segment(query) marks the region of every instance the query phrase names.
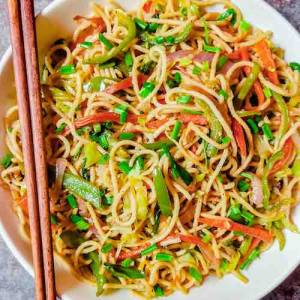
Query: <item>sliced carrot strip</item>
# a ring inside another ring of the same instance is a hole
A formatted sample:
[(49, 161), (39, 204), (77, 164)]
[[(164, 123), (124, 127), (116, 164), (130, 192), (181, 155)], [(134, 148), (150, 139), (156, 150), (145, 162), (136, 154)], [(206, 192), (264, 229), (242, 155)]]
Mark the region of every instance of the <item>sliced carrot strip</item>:
[(243, 129), (241, 125), (234, 119), (233, 118), (232, 123), (233, 134), (237, 143), (239, 148), (240, 148), (242, 157), (246, 157), (247, 155), (247, 150), (245, 138)]

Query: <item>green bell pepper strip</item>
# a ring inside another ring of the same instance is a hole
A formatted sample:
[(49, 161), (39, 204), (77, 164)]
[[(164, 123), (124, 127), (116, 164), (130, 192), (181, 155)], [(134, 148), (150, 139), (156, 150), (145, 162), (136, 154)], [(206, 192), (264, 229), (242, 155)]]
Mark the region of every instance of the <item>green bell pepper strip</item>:
[[(206, 117), (209, 124), (210, 132), (210, 137), (217, 142), (221, 141), (222, 135), (222, 131), (223, 129), (221, 124), (210, 108), (205, 102), (200, 100), (198, 103), (203, 111), (204, 112), (204, 116)], [(217, 154), (217, 150), (213, 145), (209, 144), (208, 145), (206, 151), (208, 157), (212, 157), (216, 155)]]
[(116, 265), (108, 263), (105, 263), (104, 265), (107, 271), (108, 271), (114, 276), (119, 278), (134, 279), (141, 279), (145, 278), (145, 275), (143, 273), (136, 269), (131, 267), (124, 267), (121, 265)]
[(161, 149), (165, 146), (169, 147), (174, 145), (174, 142), (168, 139), (163, 139), (165, 140), (161, 140), (157, 142), (145, 144), (143, 144), (143, 147), (150, 150), (157, 150)]
[(158, 204), (161, 211), (163, 215), (167, 216), (171, 216), (172, 214), (172, 208), (170, 199), (165, 179), (160, 168), (156, 167), (154, 171), (154, 185), (158, 201)]
[(95, 208), (99, 209), (101, 205), (102, 193), (98, 188), (93, 185), (88, 181), (80, 177), (67, 172), (65, 172), (63, 179), (63, 187), (73, 194), (85, 200), (86, 201), (91, 203)]
[(263, 205), (266, 210), (269, 206), (270, 192), (270, 190), (268, 182), (268, 177), (269, 173), (273, 167), (275, 163), (283, 157), (283, 153), (282, 151), (278, 151), (271, 156), (267, 163), (265, 168), (264, 169), (262, 179), (263, 200)]
[[(100, 267), (101, 263), (99, 259), (99, 257), (96, 251), (94, 251), (87, 254), (88, 258), (92, 261), (91, 264), (91, 268), (92, 272), (95, 277), (97, 286), (97, 289), (96, 296), (100, 296), (101, 295), (103, 291), (103, 287), (106, 282), (106, 279), (104, 275), (100, 273)], [(61, 233), (60, 237), (68, 247), (72, 248), (76, 248), (86, 240), (77, 233), (78, 232), (70, 231), (65, 231)]]
[(244, 100), (249, 93), (257, 79), (260, 72), (260, 66), (256, 63), (254, 63), (254, 65), (250, 74), (243, 84), (240, 91), (239, 90), (238, 99), (243, 100)]
[(290, 120), (289, 115), (287, 104), (285, 102), (282, 96), (274, 92), (273, 93), (273, 97), (276, 102), (277, 106), (278, 105), (281, 115), (281, 119), (279, 131), (279, 141), (282, 140), (283, 137), (288, 130)]
[(105, 54), (101, 56), (97, 56), (86, 60), (83, 62), (86, 64), (102, 64), (117, 56), (121, 51), (128, 47), (131, 42), (136, 36), (136, 27), (135, 23), (131, 18), (121, 11), (118, 10), (117, 13), (118, 21), (120, 25), (124, 26), (127, 30), (128, 31), (127, 35), (123, 40), (118, 46), (114, 47)]
[(177, 44), (183, 42), (187, 40), (192, 30), (193, 26), (193, 25), (194, 24), (190, 23), (188, 24), (183, 28), (182, 32), (175, 37), (175, 39), (174, 43)]

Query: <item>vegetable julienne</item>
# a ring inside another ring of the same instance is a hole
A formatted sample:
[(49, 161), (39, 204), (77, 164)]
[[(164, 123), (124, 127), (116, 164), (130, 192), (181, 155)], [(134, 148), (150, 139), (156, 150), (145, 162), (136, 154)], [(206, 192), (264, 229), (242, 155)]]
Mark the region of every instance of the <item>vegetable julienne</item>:
[[(118, 8), (105, 8), (92, 3), (93, 17), (75, 17), (78, 27), (72, 41), (57, 41), (49, 50), (42, 68), (42, 89), (51, 203), (51, 222), (55, 251), (66, 259), (82, 280), (96, 283), (97, 296), (114, 289), (129, 289), (139, 296), (145, 298), (168, 296), (177, 289), (187, 291), (190, 287), (205, 284), (207, 277), (212, 275), (223, 276), (231, 272), (244, 281), (248, 281), (242, 272), (255, 267), (254, 263), (277, 238), (281, 251), (285, 246), (284, 229), (297, 230), (291, 218), (293, 208), (297, 202), (300, 177), (299, 148), (299, 62), (286, 63), (267, 33), (258, 30), (244, 19), (238, 7), (228, 1), (216, 1), (225, 8), (220, 12), (211, 12), (214, 1), (170, 1), (148, 0), (141, 4), (138, 10), (128, 13)], [(24, 228), (23, 232), (28, 232), (28, 208), (21, 149), (19, 123), (13, 106), (5, 118), (8, 152), (1, 161), (1, 177), (12, 191), (14, 207)]]

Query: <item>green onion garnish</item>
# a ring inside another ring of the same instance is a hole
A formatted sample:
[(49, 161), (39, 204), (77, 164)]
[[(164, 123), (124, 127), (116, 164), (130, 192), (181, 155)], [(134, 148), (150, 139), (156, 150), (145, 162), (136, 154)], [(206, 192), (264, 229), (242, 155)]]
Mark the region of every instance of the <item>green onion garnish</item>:
[(60, 74), (64, 75), (68, 75), (73, 74), (76, 72), (75, 66), (73, 65), (64, 65), (66, 66), (61, 66), (59, 70)]
[(51, 224), (56, 225), (58, 224), (58, 220), (56, 216), (57, 215), (52, 215), (51, 214), (50, 219)]
[(293, 71), (297, 71), (300, 72), (300, 64), (296, 62), (291, 62), (289, 65)]
[(205, 232), (206, 233), (203, 233), (202, 239), (205, 243), (209, 243), (210, 242), (212, 238), (211, 235)]
[(221, 141), (222, 144), (227, 144), (231, 142), (231, 138), (227, 136), (225, 137), (223, 137)]
[(221, 51), (221, 48), (207, 45), (208, 44), (204, 44), (203, 49), (206, 53), (207, 52), (216, 53)]
[(105, 153), (107, 154), (103, 154), (98, 161), (98, 164), (102, 165), (106, 164), (109, 160), (109, 154)]
[(158, 249), (158, 248), (157, 244), (154, 244), (150, 246), (149, 247), (141, 251), (141, 256), (143, 256), (147, 255), (151, 253), (157, 249)]
[(241, 215), (245, 220), (248, 226), (252, 226), (254, 222), (253, 223), (254, 219), (254, 215), (247, 211), (246, 210), (242, 210)]
[(140, 90), (139, 95), (143, 98), (144, 98), (148, 97), (155, 88), (155, 84), (151, 82), (145, 82), (142, 89)]
[(141, 155), (137, 157), (135, 162), (135, 166), (137, 170), (143, 170), (145, 166), (145, 163), (143, 158)]
[(101, 252), (105, 254), (109, 253), (111, 251), (113, 247), (114, 246), (110, 243), (105, 243), (101, 249)]
[(269, 124), (265, 123), (262, 126), (262, 130), (265, 136), (266, 136), (268, 140), (272, 140), (274, 137), (270, 127)]
[(157, 297), (163, 297), (164, 295), (164, 291), (158, 284), (154, 286), (154, 290), (156, 298)]
[(73, 223), (74, 223), (77, 229), (80, 230), (87, 230), (89, 227), (89, 223), (86, 222), (84, 218), (78, 215), (71, 215), (70, 218), (72, 222)]
[(6, 156), (5, 154), (1, 160), (1, 164), (6, 170), (12, 163), (12, 161), (13, 155), (9, 153), (6, 154)]
[(206, 20), (203, 20), (204, 32), (204, 39), (206, 44), (208, 45), (209, 43), (209, 28), (207, 23)]
[(203, 112), (201, 111), (186, 109), (184, 109), (183, 112), (188, 114), (195, 115), (203, 115)]
[(259, 258), (260, 252), (259, 248), (255, 248), (250, 254), (246, 260), (241, 264), (240, 269), (243, 270), (249, 267), (250, 263), (251, 264), (258, 256)]
[(126, 259), (121, 262), (121, 266), (125, 267), (129, 267), (133, 265), (134, 261), (132, 259), (128, 258)]
[(239, 191), (243, 192), (247, 192), (248, 191), (250, 187), (249, 183), (245, 182), (247, 181), (241, 180), (238, 182), (237, 188), (238, 186)]
[(271, 98), (272, 96), (272, 90), (270, 88), (266, 87), (263, 89), (264, 94), (266, 98)]
[(217, 64), (217, 68), (218, 70), (222, 69), (227, 62), (228, 61), (228, 57), (226, 56), (220, 56), (220, 57)]
[(227, 100), (228, 99), (228, 95), (226, 91), (222, 89), (219, 91), (219, 95), (222, 96), (224, 100)]
[(227, 216), (231, 219), (235, 221), (240, 221), (241, 219), (241, 213), (240, 206), (238, 205), (231, 205), (228, 211), (228, 212)]
[(96, 134), (97, 133), (101, 132), (101, 125), (99, 122), (98, 124), (94, 124), (93, 126), (93, 130)]
[(240, 176), (244, 177), (250, 180), (252, 180), (253, 176), (249, 173), (245, 172), (243, 172), (239, 174), (241, 175)]
[(201, 73), (201, 68), (198, 66), (194, 66), (192, 72), (194, 75), (200, 75)]
[(233, 26), (236, 22), (236, 11), (234, 9), (230, 8), (228, 9), (217, 18), (218, 21), (222, 21), (228, 19), (230, 16), (231, 18), (231, 22)]
[(106, 150), (109, 148), (109, 144), (107, 136), (108, 135), (104, 133), (100, 135), (98, 139), (98, 141), (101, 147)]
[(177, 140), (177, 139), (179, 135), (182, 124), (183, 123), (177, 120), (175, 123), (174, 127), (171, 133), (171, 138), (175, 140)]
[(152, 32), (156, 32), (157, 28), (158, 30), (159, 24), (157, 23), (150, 23), (149, 25), (148, 23), (147, 31)]
[(92, 42), (84, 41), (86, 42), (82, 42), (80, 45), (81, 48), (86, 48), (87, 49), (92, 47), (93, 45), (93, 43)]
[(256, 123), (252, 118), (248, 118), (246, 121), (246, 122), (250, 128), (252, 132), (252, 133), (257, 134), (259, 131), (259, 129)]
[(121, 161), (118, 165), (119, 169), (125, 174), (128, 175), (130, 172), (132, 168), (129, 165), (127, 161)]
[(202, 70), (206, 72), (209, 70), (210, 66), (210, 65), (209, 61), (204, 61), (202, 64)]
[(167, 36), (169, 37), (166, 37), (166, 42), (169, 44), (173, 44), (175, 41), (175, 37), (171, 36)]
[(105, 206), (109, 206), (112, 205), (114, 199), (113, 196), (105, 196), (103, 199), (103, 203)]
[(120, 113), (120, 123), (123, 124), (126, 122), (128, 113), (127, 114), (128, 107), (125, 105), (119, 104), (114, 108), (114, 112), (118, 113), (119, 115)]
[(187, 104), (188, 103), (192, 100), (192, 96), (190, 95), (184, 95), (180, 96), (176, 99), (177, 103), (183, 104)]
[(74, 209), (77, 208), (78, 208), (78, 206), (76, 198), (71, 194), (69, 194), (66, 198), (67, 201), (70, 207)]
[(130, 132), (126, 133), (128, 132), (124, 132), (120, 134), (119, 137), (121, 140), (131, 140), (135, 138), (135, 134)]
[(60, 126), (55, 129), (55, 133), (59, 134), (63, 132), (67, 125), (66, 123), (62, 123)]
[(158, 44), (163, 44), (165, 40), (165, 38), (161, 36), (156, 36), (155, 39), (155, 43)]
[(131, 53), (129, 52), (128, 51), (125, 55), (125, 58), (124, 58), (126, 66), (131, 67), (132, 67), (133, 63), (133, 58)]
[(113, 46), (109, 40), (101, 33), (100, 32), (98, 39), (99, 37), (99, 41), (101, 41), (108, 50), (110, 50), (114, 47)]
[(173, 260), (173, 256), (171, 254), (165, 253), (157, 253), (156, 256), (156, 260), (165, 262), (169, 262)]
[(194, 267), (190, 267), (189, 269), (189, 273), (193, 279), (194, 279), (199, 282), (202, 281), (203, 277), (201, 273), (195, 268)]
[(138, 18), (134, 18), (135, 23), (139, 29), (143, 30), (143, 31), (147, 29), (148, 24), (142, 20)]
[(240, 25), (240, 29), (245, 32), (248, 32), (250, 30), (251, 26), (252, 25), (248, 22), (244, 20), (241, 20)]

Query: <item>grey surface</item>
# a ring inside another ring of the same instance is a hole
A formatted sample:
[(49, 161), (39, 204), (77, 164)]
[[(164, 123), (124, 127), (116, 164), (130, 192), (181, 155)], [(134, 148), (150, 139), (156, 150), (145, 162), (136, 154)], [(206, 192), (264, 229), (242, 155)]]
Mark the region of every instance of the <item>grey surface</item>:
[[(0, 237), (0, 300), (6, 300), (10, 299), (17, 300), (29, 300), (34, 298), (34, 288), (33, 281), (29, 274), (22, 268), (10, 252)], [(292, 275), (274, 291), (263, 299), (266, 300), (281, 300), (285, 299), (292, 300), (300, 299), (300, 267), (298, 267)], [(283, 14), (284, 14), (291, 23), (300, 31), (300, 0), (266, 0), (271, 4)], [(0, 26), (1, 30), (0, 47), (0, 56), (2, 56), (9, 43), (8, 26), (6, 7), (6, 0), (0, 0)], [(36, 0), (36, 11), (40, 11), (44, 7), (52, 0)], [(250, 0), (240, 0), (243, 1), (252, 1)]]

